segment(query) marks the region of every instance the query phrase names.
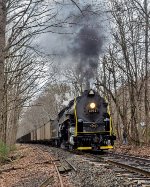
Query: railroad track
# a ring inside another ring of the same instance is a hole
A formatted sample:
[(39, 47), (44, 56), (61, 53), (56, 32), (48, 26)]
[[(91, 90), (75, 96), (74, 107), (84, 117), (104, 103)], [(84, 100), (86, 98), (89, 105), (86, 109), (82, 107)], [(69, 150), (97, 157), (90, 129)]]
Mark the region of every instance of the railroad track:
[[(60, 173), (59, 169), (58, 164), (57, 162), (60, 160), (56, 159), (58, 160), (53, 160), (53, 159), (51, 156), (50, 158), (55, 168), (59, 181), (59, 182), (58, 186), (63, 187), (64, 187), (63, 181), (61, 176)], [(51, 184), (53, 184), (53, 177), (51, 176), (43, 182), (39, 187), (46, 187)]]
[[(63, 187), (66, 185), (63, 182), (63, 176), (60, 174), (65, 174), (72, 170), (74, 170), (76, 172), (77, 170), (70, 162), (69, 160), (62, 158), (64, 159), (60, 158), (62, 159), (56, 158), (55, 160), (49, 155), (51, 160), (51, 164), (52, 162), (54, 166), (57, 173), (58, 179), (59, 179), (59, 183), (58, 186)], [(39, 187), (46, 187), (53, 184), (53, 177), (50, 177), (42, 183)], [(44, 148), (39, 148), (41, 149), (42, 149), (42, 150), (47, 152), (48, 151)]]
[[(72, 153), (82, 157), (82, 158), (88, 162), (92, 162), (93, 163), (99, 167), (103, 166), (109, 170), (113, 170), (115, 174), (115, 176), (121, 178), (125, 187), (150, 187), (150, 159), (146, 159), (144, 158), (127, 155), (113, 153), (108, 153), (100, 155), (98, 155), (87, 153), (83, 153), (83, 152), (79, 154), (75, 152), (76, 153)], [(60, 185), (62, 187), (64, 186), (63, 181), (61, 178), (64, 176), (60, 174), (66, 173), (72, 170), (76, 172), (78, 172), (74, 165), (71, 164), (68, 159), (61, 157), (61, 159), (55, 160), (53, 161), (56, 167), (57, 167), (57, 171), (60, 179), (62, 181)], [(51, 179), (47, 179), (47, 182), (46, 180), (44, 185), (43, 183), (40, 187), (47, 187)]]
[(113, 155), (117, 157), (117, 156), (125, 158), (125, 157), (129, 159), (131, 158), (132, 159), (140, 160), (144, 162), (150, 163), (150, 158), (139, 157), (137, 156), (126, 154), (117, 153), (111, 152), (107, 152), (107, 155), (111, 155), (109, 156)]
[(109, 158), (108, 156), (108, 162), (109, 162), (113, 164), (113, 163), (117, 165), (117, 164), (123, 167), (125, 167), (129, 170), (134, 171), (147, 177), (150, 177), (150, 159), (146, 159), (144, 158), (138, 157), (127, 155), (112, 153), (112, 155), (111, 153)]
[[(109, 159), (108, 158), (108, 162), (116, 165), (121, 167), (122, 169), (122, 170), (126, 169), (123, 171), (118, 172), (118, 173), (119, 176), (121, 172), (125, 172), (123, 173), (125, 174), (121, 173), (125, 176), (129, 178), (132, 183), (135, 183), (135, 185), (148, 186), (150, 187), (150, 159), (143, 158), (129, 155), (118, 154), (116, 153), (111, 153), (110, 156), (113, 155), (113, 158)], [(126, 172), (124, 171), (130, 171), (128, 173)]]
[[(146, 187), (150, 187), (150, 159), (147, 159), (133, 156), (120, 154), (113, 153), (109, 153), (105, 155), (100, 155), (86, 154), (85, 155), (90, 162), (95, 162), (100, 163), (104, 165), (105, 164), (107, 169), (112, 169), (115, 173), (117, 177), (121, 177), (125, 179), (124, 180), (125, 186)], [(90, 158), (93, 158), (92, 161)]]

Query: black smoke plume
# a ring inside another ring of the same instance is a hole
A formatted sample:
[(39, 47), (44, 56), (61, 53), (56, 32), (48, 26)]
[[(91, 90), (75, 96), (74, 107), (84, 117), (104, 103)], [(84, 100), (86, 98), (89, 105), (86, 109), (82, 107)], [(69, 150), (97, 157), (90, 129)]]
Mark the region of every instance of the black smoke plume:
[(70, 50), (74, 60), (73, 61), (77, 62), (76, 70), (82, 75), (81, 82), (85, 81), (86, 83), (86, 88), (88, 88), (90, 84), (90, 80), (96, 78), (99, 59), (99, 57), (102, 51), (103, 41), (102, 27), (95, 22), (99, 19), (97, 19), (97, 15), (91, 15), (89, 14), (93, 11), (92, 10), (91, 6), (88, 5), (87, 7), (83, 9), (84, 15), (78, 21), (77, 19), (77, 24), (80, 25), (76, 34), (69, 47), (69, 51)]
[[(98, 5), (95, 6), (91, 3), (94, 1), (92, 0), (83, 1), (81, 0), (76, 1), (80, 8), (80, 11), (74, 4), (67, 6), (69, 0), (63, 0), (64, 6), (57, 4), (57, 6), (61, 6), (57, 9), (59, 10), (58, 20), (65, 20), (66, 24), (63, 23), (62, 26), (54, 28), (52, 31), (53, 35), (49, 33), (43, 36), (44, 37), (40, 40), (40, 44), (42, 43), (44, 50), (46, 47), (46, 51), (51, 54), (54, 54), (54, 59), (56, 63), (60, 65), (60, 72), (65, 71), (66, 67), (67, 67), (73, 64), (73, 69), (75, 66), (75, 70), (80, 78), (80, 83), (84, 83), (88, 86), (92, 79), (94, 80), (97, 76), (97, 70), (99, 63), (99, 58), (103, 51), (104, 38), (105, 34), (108, 34), (104, 30), (106, 26), (106, 22), (104, 22), (104, 15), (102, 11), (104, 10), (104, 6)], [(90, 2), (91, 4), (85, 4)]]

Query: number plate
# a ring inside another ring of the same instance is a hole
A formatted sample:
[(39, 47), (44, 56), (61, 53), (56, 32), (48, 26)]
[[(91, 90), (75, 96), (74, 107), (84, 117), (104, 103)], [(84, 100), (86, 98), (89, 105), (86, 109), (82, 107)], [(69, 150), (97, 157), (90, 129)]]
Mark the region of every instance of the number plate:
[(96, 109), (89, 109), (88, 112), (91, 113), (97, 113), (99, 111)]

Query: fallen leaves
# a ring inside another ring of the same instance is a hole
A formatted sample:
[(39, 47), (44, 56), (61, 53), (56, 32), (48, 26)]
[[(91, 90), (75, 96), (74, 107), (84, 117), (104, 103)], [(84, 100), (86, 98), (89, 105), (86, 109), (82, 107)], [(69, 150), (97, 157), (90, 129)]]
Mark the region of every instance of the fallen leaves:
[(46, 153), (32, 145), (17, 145), (17, 150), (13, 152), (12, 156), (10, 157), (15, 159), (11, 162), (7, 164), (2, 165), (0, 168), (0, 187), (37, 187), (49, 178), (51, 178), (51, 177), (56, 180), (53, 181), (55, 187), (55, 183), (57, 183), (57, 177), (56, 172), (51, 159), (49, 153)]
[(121, 145), (117, 144), (116, 146), (115, 144), (115, 147), (113, 151), (120, 153), (129, 154), (142, 157), (149, 157), (150, 159), (150, 146), (143, 146), (139, 147), (141, 146), (126, 145)]

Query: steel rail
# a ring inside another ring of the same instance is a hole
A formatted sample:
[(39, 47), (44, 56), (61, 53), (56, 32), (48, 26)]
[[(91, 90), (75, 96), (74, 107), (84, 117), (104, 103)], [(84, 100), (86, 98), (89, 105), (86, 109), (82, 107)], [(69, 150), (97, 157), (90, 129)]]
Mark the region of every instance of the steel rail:
[(130, 158), (133, 159), (134, 159), (145, 162), (150, 162), (150, 159), (144, 158), (143, 158), (136, 156), (124, 154), (118, 153), (108, 152), (107, 154), (111, 155), (114, 156), (112, 155), (123, 157), (129, 158), (130, 160)]
[(54, 179), (53, 178), (52, 176), (50, 177), (43, 182), (39, 187), (46, 187), (52, 183)]
[(60, 186), (63, 187), (64, 187), (62, 179), (57, 167), (55, 162), (53, 162), (54, 165), (57, 172), (60, 183)]
[(68, 160), (64, 159), (73, 169), (73, 170), (77, 172), (77, 170)]
[(136, 167), (125, 164), (112, 160), (108, 160), (110, 159), (106, 160), (105, 161), (111, 164), (113, 164), (121, 167), (125, 169), (127, 169), (131, 171), (133, 171), (137, 173), (145, 175), (145, 176), (150, 177), (150, 172)]
[[(112, 164), (122, 168), (126, 169), (130, 171), (135, 172), (139, 174), (141, 174), (147, 177), (150, 177), (150, 171), (147, 171), (143, 169), (141, 169), (135, 166), (133, 166), (126, 164), (122, 163), (118, 161), (112, 160), (115, 159), (119, 159), (119, 158), (115, 158), (115, 156), (114, 154), (114, 158), (109, 158), (108, 156), (108, 159), (106, 155), (106, 157), (101, 157), (96, 155), (90, 154), (86, 154), (83, 156), (90, 156), (94, 158), (98, 158), (99, 160), (103, 160), (104, 162)], [(128, 156), (128, 158), (134, 159), (138, 160), (138, 158), (139, 157), (134, 158), (134, 156)], [(141, 159), (141, 161), (146, 161), (145, 159), (141, 158), (139, 158), (139, 161)], [(121, 156), (123, 157), (124, 155), (119, 156), (122, 157)], [(116, 155), (118, 156), (120, 155)], [(126, 155), (125, 157), (127, 157)]]
[[(49, 156), (53, 164), (58, 175), (59, 180), (60, 184), (60, 187), (64, 187), (64, 185), (62, 179), (62, 178), (55, 162), (56, 161), (58, 161), (58, 159), (55, 160), (54, 161), (50, 155)], [(50, 182), (51, 184), (52, 178), (51, 176), (50, 178), (49, 178), (42, 183), (39, 187), (47, 187), (49, 184)]]

